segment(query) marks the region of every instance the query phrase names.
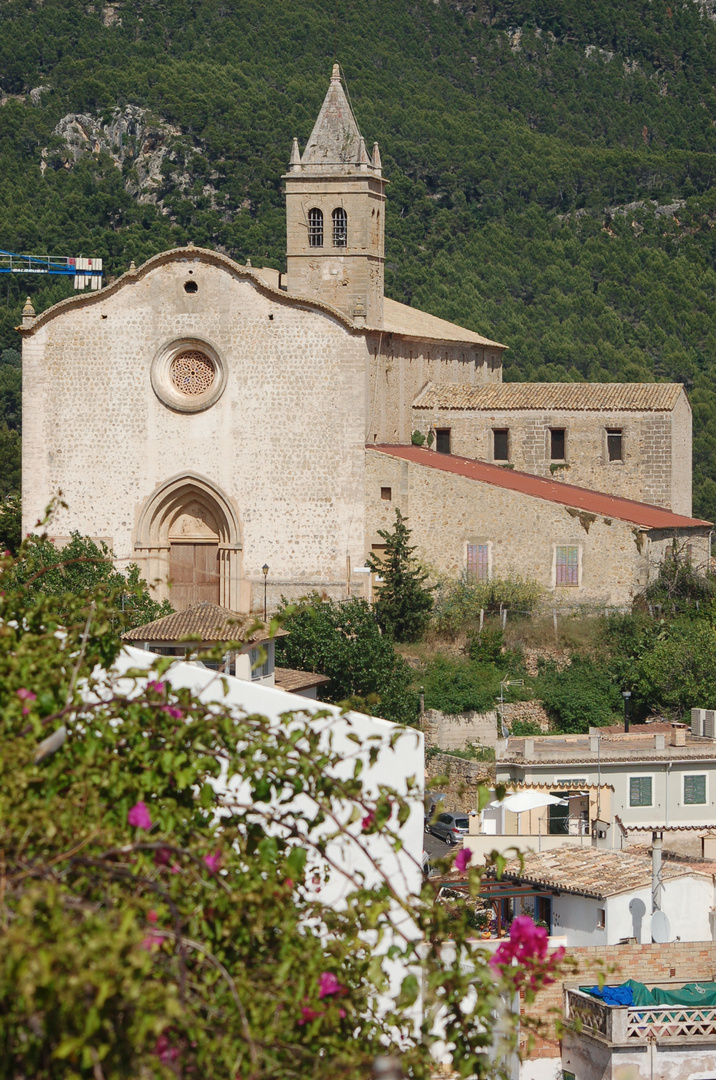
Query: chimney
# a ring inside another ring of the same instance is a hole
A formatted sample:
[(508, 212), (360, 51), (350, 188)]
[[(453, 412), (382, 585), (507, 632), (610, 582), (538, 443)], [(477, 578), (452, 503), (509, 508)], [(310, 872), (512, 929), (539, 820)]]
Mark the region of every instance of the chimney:
[(686, 726), (679, 724), (674, 724), (672, 727), (672, 732), (671, 745), (675, 747), (682, 747), (686, 745)]
[(525, 759), (534, 757), (535, 747), (535, 740), (532, 738), (526, 738), (524, 741), (524, 755)]
[(664, 733), (655, 733), (654, 738), (654, 746), (655, 750), (664, 750), (666, 741)]
[(590, 752), (594, 753), (598, 752), (599, 748), (599, 736), (590, 734), (589, 741), (589, 748)]

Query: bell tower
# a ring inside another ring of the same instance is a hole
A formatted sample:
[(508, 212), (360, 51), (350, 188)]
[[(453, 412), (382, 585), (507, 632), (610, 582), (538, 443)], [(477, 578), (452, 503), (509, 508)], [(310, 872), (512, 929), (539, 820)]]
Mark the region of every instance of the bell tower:
[(302, 156), (294, 138), (288, 173), (284, 175), (287, 217), (287, 287), (289, 293), (323, 300), (341, 310), (358, 324), (381, 328), (383, 319), (384, 268), (384, 214), (386, 181), (382, 177), (380, 157), (377, 142), (369, 155), (345, 94), (338, 64), (334, 64), (329, 89)]

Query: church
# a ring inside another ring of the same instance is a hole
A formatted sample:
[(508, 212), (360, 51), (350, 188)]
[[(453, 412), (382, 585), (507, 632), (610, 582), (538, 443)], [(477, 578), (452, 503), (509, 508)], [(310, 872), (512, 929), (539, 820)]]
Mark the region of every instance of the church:
[(709, 560), (711, 524), (691, 517), (691, 411), (684, 389), (672, 384), (523, 384), (502, 382), (503, 344), (384, 296), (385, 187), (378, 144), (367, 150), (335, 65), (323, 105), (303, 152), (294, 138), (285, 181), (287, 229), (286, 272), (238, 264), (221, 253), (189, 246), (160, 253), (95, 293), (77, 295), (37, 315), (28, 301), (23, 313), (23, 515), (25, 532), (32, 530), (54, 493), (61, 491), (67, 507), (57, 511), (49, 530), (59, 544), (75, 530), (108, 543), (120, 568), (136, 561), (157, 594), (181, 610), (204, 600), (247, 614), (279, 601), (317, 591), (329, 597), (370, 596), (373, 582), (365, 570), (366, 555), (383, 549), (378, 530), (392, 526), (396, 506), (406, 515), (419, 556), (435, 575), (534, 578), (554, 594), (555, 604), (626, 605), (655, 571), (666, 547), (676, 541), (699, 566)]

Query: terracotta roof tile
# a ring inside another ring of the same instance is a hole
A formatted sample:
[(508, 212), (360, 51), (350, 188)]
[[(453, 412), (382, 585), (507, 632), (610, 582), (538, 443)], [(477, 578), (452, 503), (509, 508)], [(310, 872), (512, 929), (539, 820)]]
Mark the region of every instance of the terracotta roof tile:
[(676, 529), (711, 526), (710, 522), (675, 514), (666, 509), (509, 469), (492, 464), (413, 446), (403, 445), (368, 444), (367, 449), (385, 454), (423, 466), (460, 476), (467, 479), (489, 484), (598, 515), (624, 520), (647, 529)]
[[(251, 616), (240, 614), (215, 604), (204, 602), (127, 631), (123, 636), (125, 641), (152, 642), (176, 642), (189, 636), (199, 637), (205, 644), (247, 640), (245, 636), (246, 630), (258, 621)], [(251, 642), (267, 640), (270, 636), (265, 627), (261, 626), (248, 636)], [(284, 636), (287, 632), (279, 629), (274, 636)]]
[(684, 389), (680, 384), (658, 383), (490, 383), (475, 385), (449, 385), (428, 383), (412, 403), (415, 409), (448, 409), (486, 411), (518, 410), (583, 411), (671, 411)]
[[(650, 858), (625, 852), (602, 850), (574, 844), (567, 844), (549, 851), (524, 855), (522, 865), (518, 859), (507, 862), (502, 879), (524, 882), (533, 885), (600, 899), (649, 885), (652, 877), (652, 863)], [(697, 872), (692, 866), (663, 862), (661, 875), (666, 879), (692, 875)]]
[(276, 667), (274, 672), (275, 686), (280, 689), (289, 692), (295, 692), (324, 684), (330, 681), (329, 677), (320, 674), (293, 669)]

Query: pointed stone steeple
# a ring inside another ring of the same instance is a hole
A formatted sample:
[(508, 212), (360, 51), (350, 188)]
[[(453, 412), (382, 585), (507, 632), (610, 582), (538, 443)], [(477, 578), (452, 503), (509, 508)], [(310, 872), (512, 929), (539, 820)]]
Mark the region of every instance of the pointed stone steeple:
[(373, 148), (372, 160), (373, 168), (378, 172), (380, 172), (382, 168), (382, 164), (379, 149), (378, 143), (375, 141)]
[(298, 142), (294, 139), (288, 171), (285, 175), (287, 220), (287, 287), (289, 293), (323, 300), (344, 312), (358, 325), (381, 327), (383, 316), (385, 182), (382, 178), (377, 144), (372, 161), (355, 119), (342, 83), (339, 64), (334, 64), (329, 87), (303, 154), (299, 156)]
[(334, 64), (329, 88), (300, 162), (303, 167), (322, 168), (333, 172), (338, 167), (357, 164), (359, 160), (361, 136), (354, 116), (349, 104), (342, 84), (339, 64)]

